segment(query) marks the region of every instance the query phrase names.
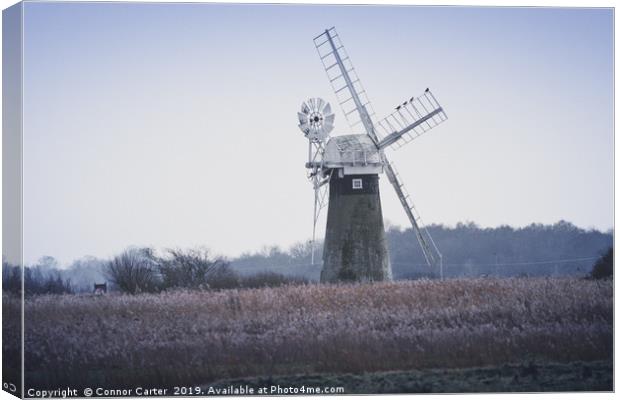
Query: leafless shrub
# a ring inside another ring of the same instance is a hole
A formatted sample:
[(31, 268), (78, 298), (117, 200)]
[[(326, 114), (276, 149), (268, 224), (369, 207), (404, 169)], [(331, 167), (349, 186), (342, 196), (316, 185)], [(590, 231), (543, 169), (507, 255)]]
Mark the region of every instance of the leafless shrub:
[(130, 248), (115, 257), (107, 263), (106, 274), (113, 284), (124, 293), (135, 294), (149, 292), (155, 292), (160, 288), (160, 284), (158, 275), (156, 258), (152, 249), (148, 248)]
[(208, 288), (214, 286), (224, 288), (228, 285), (234, 286), (234, 278), (227, 262), (222, 258), (216, 257), (212, 257), (207, 249), (202, 248), (186, 249), (168, 249), (165, 257), (158, 259), (159, 263), (159, 270), (162, 276), (164, 288)]

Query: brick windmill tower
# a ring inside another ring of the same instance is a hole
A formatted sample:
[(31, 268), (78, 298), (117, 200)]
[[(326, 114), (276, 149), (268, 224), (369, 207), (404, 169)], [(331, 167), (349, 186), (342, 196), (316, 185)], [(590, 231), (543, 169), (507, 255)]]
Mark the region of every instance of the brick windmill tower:
[[(412, 97), (395, 108), (394, 112), (375, 124), (372, 119), (374, 112), (359, 79), (335, 29), (331, 27), (315, 38), (314, 43), (346, 119), (353, 130), (362, 127), (365, 133), (330, 137), (335, 117), (329, 104), (321, 99), (313, 98), (303, 103), (298, 115), (299, 127), (309, 141), (309, 159), (306, 164), (315, 194), (313, 237), (314, 244), (317, 220), (321, 210), (329, 204), (321, 276), (321, 282), (360, 281), (374, 281), (391, 280), (392, 276), (383, 220), (379, 190), (379, 175), (385, 173), (393, 187), (411, 223), (428, 265), (437, 268), (442, 277), (442, 258), (430, 235), (423, 225), (410, 197), (392, 163), (388, 161), (384, 151), (387, 147), (400, 147), (447, 119), (445, 112), (428, 88), (420, 97)], [(314, 264), (314, 245), (312, 260)]]

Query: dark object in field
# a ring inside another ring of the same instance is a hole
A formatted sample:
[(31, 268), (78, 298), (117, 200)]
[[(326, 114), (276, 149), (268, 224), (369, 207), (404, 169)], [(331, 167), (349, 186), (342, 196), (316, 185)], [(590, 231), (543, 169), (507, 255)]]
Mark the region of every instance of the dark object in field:
[(94, 285), (94, 289), (93, 293), (96, 294), (103, 294), (107, 293), (107, 283), (99, 284), (95, 283)]

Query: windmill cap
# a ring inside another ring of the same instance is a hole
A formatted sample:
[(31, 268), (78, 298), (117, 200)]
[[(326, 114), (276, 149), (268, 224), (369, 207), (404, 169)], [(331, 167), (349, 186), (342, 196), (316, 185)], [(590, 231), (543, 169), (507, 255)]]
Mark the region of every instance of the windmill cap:
[(382, 163), (380, 155), (372, 139), (367, 134), (357, 134), (353, 135), (344, 135), (332, 137), (326, 144), (324, 156), (324, 164), (329, 167), (336, 167), (352, 165), (379, 165)]

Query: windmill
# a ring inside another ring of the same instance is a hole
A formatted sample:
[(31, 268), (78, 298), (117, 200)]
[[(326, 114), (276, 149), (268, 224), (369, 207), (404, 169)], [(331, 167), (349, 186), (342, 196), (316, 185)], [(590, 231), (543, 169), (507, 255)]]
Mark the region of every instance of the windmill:
[(399, 148), (446, 120), (447, 116), (429, 89), (417, 97), (412, 97), (398, 105), (391, 114), (375, 123), (373, 119), (374, 112), (365, 91), (336, 30), (333, 26), (314, 38), (314, 44), (347, 121), (352, 130), (361, 129), (363, 133), (329, 137), (335, 118), (330, 105), (322, 99), (312, 98), (303, 103), (298, 115), (299, 127), (309, 141), (308, 160), (306, 164), (314, 191), (314, 203), (312, 263), (314, 264), (314, 247), (317, 221), (322, 209), (329, 204), (323, 255), (321, 282), (390, 280), (392, 276), (383, 221), (378, 182), (379, 174), (385, 172), (402, 205), (420, 245), (427, 264), (438, 269), (443, 279), (442, 256), (424, 225), (393, 163), (388, 160), (384, 151), (388, 147)]

